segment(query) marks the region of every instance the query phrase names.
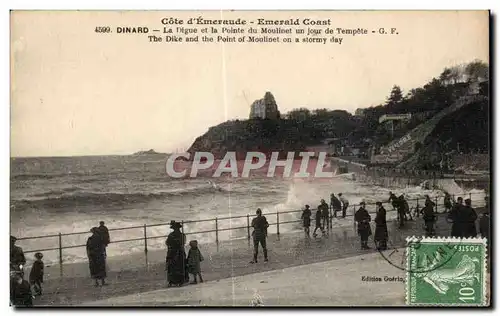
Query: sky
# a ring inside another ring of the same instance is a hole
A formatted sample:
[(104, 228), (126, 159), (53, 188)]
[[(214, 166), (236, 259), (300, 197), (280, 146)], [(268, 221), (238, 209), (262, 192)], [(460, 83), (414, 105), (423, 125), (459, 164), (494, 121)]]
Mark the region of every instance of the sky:
[[(446, 67), (478, 59), (489, 62), (489, 14), (485, 11), (427, 11), (383, 12), (357, 11), (349, 12), (321, 11), (173, 12), (150, 11), (146, 12), (50, 11), (30, 12), (11, 12), (11, 156), (55, 156), (127, 154), (152, 148), (161, 152), (185, 150), (210, 127), (231, 119), (247, 119), (252, 101), (263, 97), (266, 91), (272, 91), (282, 114), (297, 107), (343, 109), (353, 113), (355, 109), (377, 105), (384, 101), (395, 83), (405, 91), (424, 85)], [(377, 29), (397, 27), (398, 36), (344, 36), (343, 44), (167, 43), (150, 43), (144, 34), (116, 34), (116, 26), (146, 26), (150, 29), (162, 29), (161, 19), (165, 17), (189, 18), (199, 16), (206, 18), (283, 19), (294, 18), (331, 19), (332, 27)], [(95, 33), (96, 26), (110, 26), (114, 34)]]

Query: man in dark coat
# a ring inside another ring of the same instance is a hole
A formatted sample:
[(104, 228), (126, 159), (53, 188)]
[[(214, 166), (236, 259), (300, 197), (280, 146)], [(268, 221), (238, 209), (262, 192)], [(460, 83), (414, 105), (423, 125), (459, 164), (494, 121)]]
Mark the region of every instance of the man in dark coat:
[(309, 205), (305, 205), (305, 208), (302, 213), (301, 218), (303, 220), (303, 224), (304, 230), (308, 238), (309, 236), (310, 238), (310, 234), (311, 218), (312, 214)]
[(16, 273), (13, 277), (13, 283), (11, 283), (12, 288), (11, 289), (11, 302), (13, 306), (20, 307), (29, 307), (33, 306), (33, 296), (31, 291), (31, 287), (28, 281), (24, 280), (20, 273)]
[(322, 225), (322, 214), (321, 209), (317, 209), (315, 216), (315, 228), (313, 233), (313, 237), (315, 238), (317, 237), (317, 233), (316, 233), (319, 228), (322, 233), (322, 235), (325, 235), (324, 227)]
[(100, 226), (98, 227), (98, 231), (102, 239), (102, 242), (104, 246), (104, 252), (106, 256), (106, 247), (109, 245), (110, 241), (110, 236), (108, 228), (105, 225), (104, 221), (100, 221)]
[(252, 234), (253, 238), (254, 247), (253, 260), (251, 263), (256, 263), (259, 261), (257, 260), (258, 254), (258, 250), (259, 242), (263, 250), (264, 258), (264, 262), (268, 262), (268, 257), (266, 241), (267, 233), (267, 228), (269, 227), (269, 223), (267, 221), (266, 217), (262, 215), (262, 211), (259, 207), (256, 212), (256, 217), (252, 221), (251, 225), (254, 229)]
[(489, 246), (490, 236), (490, 217), (489, 210), (487, 207), (483, 213), (482, 213), (480, 218), (479, 221), (479, 227), (480, 233), (482, 237), (487, 239), (487, 242)]
[(15, 244), (17, 240), (17, 238), (11, 235), (10, 240), (10, 265), (12, 270), (16, 270), (20, 271), (22, 277), (23, 273), (23, 268), (26, 263), (26, 261), (24, 253), (21, 247), (16, 246)]
[(367, 243), (368, 242), (368, 238), (372, 233), (370, 225), (371, 217), (365, 207), (366, 203), (364, 201), (360, 203), (360, 207), (356, 213), (355, 214), (355, 219), (358, 224), (358, 235), (360, 236), (361, 242), (361, 249), (370, 249), (370, 248)]
[(91, 230), (92, 234), (88, 239), (86, 245), (87, 254), (89, 262), (89, 268), (91, 276), (95, 281), (95, 287), (99, 286), (99, 280), (101, 280), (101, 285), (105, 285), (106, 271), (106, 260), (104, 250), (104, 244), (102, 243), (102, 239), (97, 227), (93, 227)]
[(461, 219), (463, 223), (462, 227), (463, 231), (462, 235), (466, 238), (472, 238), (477, 236), (476, 221), (478, 217), (476, 212), (471, 206), (471, 200), (466, 198), (465, 202), (465, 206), (462, 210), (462, 216), (459, 218)]
[(461, 221), (460, 221), (462, 210), (464, 207), (463, 202), (463, 198), (458, 196), (457, 201), (451, 210), (448, 215), (448, 220), (452, 220), (451, 235), (453, 237), (462, 237), (462, 232)]
[(375, 221), (376, 225), (374, 239), (378, 250), (386, 250), (387, 248), (388, 233), (386, 217), (386, 211), (381, 202), (376, 202), (377, 211)]
[(399, 202), (399, 200), (395, 194), (391, 192), (389, 192), (390, 198), (389, 196), (388, 202), (393, 206), (393, 210), (396, 210), (398, 206)]
[(322, 198), (321, 203), (317, 208), (319, 210), (321, 210), (322, 218), (322, 223), (323, 229), (328, 228), (330, 228), (330, 224), (329, 217), (330, 216), (329, 211), (329, 207), (327, 203)]
[(425, 225), (426, 232), (426, 236), (433, 236), (434, 234), (434, 224), (436, 220), (436, 217), (434, 211), (433, 203), (431, 202), (433, 204), (425, 203), (425, 204), (424, 208), (422, 210), (423, 218)]
[(341, 207), (342, 208), (340, 200), (332, 193), (330, 199), (330, 204), (332, 212), (332, 217), (337, 217), (337, 212), (341, 211)]
[(181, 231), (182, 224), (175, 221), (171, 221), (170, 227), (173, 231), (168, 236), (165, 242), (167, 246), (166, 266), (168, 286), (182, 286), (186, 281), (186, 274), (189, 278), (187, 271), (187, 264), (186, 255), (184, 247), (185, 243), (185, 235)]

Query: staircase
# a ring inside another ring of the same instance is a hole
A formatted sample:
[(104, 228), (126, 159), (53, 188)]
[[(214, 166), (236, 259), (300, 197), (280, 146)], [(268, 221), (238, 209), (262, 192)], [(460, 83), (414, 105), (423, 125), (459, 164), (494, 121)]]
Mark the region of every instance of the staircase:
[(481, 101), (488, 98), (481, 95), (474, 95), (462, 97), (450, 106), (439, 112), (427, 121), (421, 124), (402, 137), (391, 142), (388, 145), (381, 148), (381, 155), (372, 156), (372, 163), (397, 163), (410, 154), (414, 153), (415, 149), (415, 144), (419, 142), (423, 144), (425, 139), (434, 129), (441, 119), (463, 107), (474, 102)]

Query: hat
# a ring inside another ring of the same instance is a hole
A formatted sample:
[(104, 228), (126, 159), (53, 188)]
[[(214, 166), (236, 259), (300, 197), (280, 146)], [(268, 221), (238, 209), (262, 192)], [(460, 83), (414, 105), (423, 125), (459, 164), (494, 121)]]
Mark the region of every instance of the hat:
[(96, 227), (92, 227), (90, 230), (91, 233), (97, 233), (98, 232), (98, 228)]
[(182, 227), (182, 224), (178, 222), (177, 222), (174, 220), (173, 219), (170, 223), (170, 227), (171, 229), (180, 228)]
[(339, 196), (343, 195), (341, 194), (343, 193), (338, 193)]
[(378, 201), (380, 202), (376, 202), (377, 207), (378, 206), (382, 206), (382, 202)]
[(40, 259), (41, 259), (43, 258), (43, 254), (40, 252), (38, 252), (34, 254), (35, 258)]
[(360, 204), (361, 205), (366, 205), (365, 201), (361, 201)]
[(306, 209), (310, 208), (310, 206), (306, 204), (305, 207)]

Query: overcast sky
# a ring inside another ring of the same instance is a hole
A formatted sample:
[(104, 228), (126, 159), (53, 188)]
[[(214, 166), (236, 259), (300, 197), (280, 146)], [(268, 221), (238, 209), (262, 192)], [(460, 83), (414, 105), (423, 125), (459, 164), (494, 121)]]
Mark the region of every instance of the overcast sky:
[(298, 107), (340, 109), (352, 112), (357, 108), (375, 105), (383, 102), (394, 84), (400, 85), (406, 93), (409, 89), (421, 86), (441, 72), (443, 67), (479, 59), (488, 62), (488, 12), (311, 12), (223, 12), (223, 18), (309, 18), (332, 19), (332, 27), (398, 28), (399, 36), (344, 36), (343, 44), (202, 44), (148, 43), (146, 35), (99, 34), (94, 32), (96, 26), (147, 26), (151, 29), (163, 27), (159, 21), (164, 17), (188, 18), (202, 15), (206, 18), (221, 18), (221, 12), (151, 12), (14, 12), (11, 17), (12, 96), (11, 101), (11, 156), (55, 156), (117, 154), (127, 154), (152, 148), (164, 152), (188, 148), (196, 137), (207, 131), (209, 127), (229, 119), (248, 118), (251, 103), (268, 91), (272, 92), (282, 113)]

